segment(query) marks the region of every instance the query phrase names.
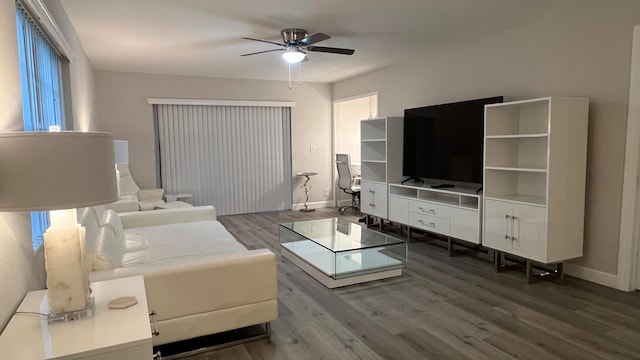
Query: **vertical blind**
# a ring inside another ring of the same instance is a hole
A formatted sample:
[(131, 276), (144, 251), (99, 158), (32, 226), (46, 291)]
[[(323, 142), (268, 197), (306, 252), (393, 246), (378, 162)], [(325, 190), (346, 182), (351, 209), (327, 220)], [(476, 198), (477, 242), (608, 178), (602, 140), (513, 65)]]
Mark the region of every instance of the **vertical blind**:
[[(51, 125), (56, 125), (63, 129), (62, 92), (60, 74), (60, 58), (48, 40), (25, 9), (18, 3), (16, 14), (22, 96), (24, 131), (47, 131)], [(37, 249), (42, 244), (44, 231), (49, 227), (48, 212), (32, 212), (31, 216), (33, 249)], [(42, 187), (47, 186), (46, 177), (43, 177)]]
[(166, 193), (191, 193), (193, 205), (214, 205), (220, 215), (248, 213), (288, 209), (292, 208), (291, 176), (290, 107), (249, 106), (177, 105), (156, 104), (154, 108), (157, 128), (160, 182)]
[(21, 78), (24, 124), (24, 131), (47, 131), (51, 125), (62, 126), (62, 109), (60, 69), (60, 63), (59, 56), (23, 7), (17, 6), (17, 28), (20, 64), (21, 70), (20, 74)]

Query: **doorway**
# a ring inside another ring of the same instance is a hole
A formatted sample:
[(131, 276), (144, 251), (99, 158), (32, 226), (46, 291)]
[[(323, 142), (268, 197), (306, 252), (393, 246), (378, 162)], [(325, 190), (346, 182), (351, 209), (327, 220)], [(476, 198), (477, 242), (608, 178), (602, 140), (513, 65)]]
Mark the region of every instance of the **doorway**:
[[(360, 120), (375, 118), (378, 114), (378, 93), (376, 92), (338, 100), (334, 100), (333, 104), (334, 120), (334, 160), (336, 153), (349, 153), (350, 157), (352, 174), (356, 175), (360, 175), (360, 163), (361, 159), (360, 148)], [(334, 187), (334, 201), (336, 206), (346, 205), (351, 202), (351, 197), (340, 190), (337, 185), (337, 173), (336, 166), (333, 166), (334, 179), (336, 179)]]

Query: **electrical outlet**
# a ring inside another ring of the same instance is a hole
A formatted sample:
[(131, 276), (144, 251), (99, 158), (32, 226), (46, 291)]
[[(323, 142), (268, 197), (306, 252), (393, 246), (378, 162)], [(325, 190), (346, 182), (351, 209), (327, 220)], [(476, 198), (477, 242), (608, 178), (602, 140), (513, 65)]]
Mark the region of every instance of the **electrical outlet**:
[(329, 189), (325, 188), (324, 190), (323, 188), (323, 196), (328, 196), (329, 194)]
[(310, 153), (315, 153), (316, 151), (316, 146), (314, 145), (310, 145), (309, 149), (310, 151)]

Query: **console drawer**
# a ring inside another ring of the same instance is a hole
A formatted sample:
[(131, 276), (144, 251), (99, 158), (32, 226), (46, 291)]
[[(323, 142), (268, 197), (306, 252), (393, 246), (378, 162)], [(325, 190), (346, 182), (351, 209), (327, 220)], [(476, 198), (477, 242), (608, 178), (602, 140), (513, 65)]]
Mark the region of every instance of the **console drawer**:
[(443, 219), (429, 215), (413, 212), (409, 212), (409, 225), (413, 227), (444, 235), (449, 235), (449, 219)]
[(450, 208), (446, 206), (424, 201), (411, 200), (409, 203), (409, 212), (427, 215), (435, 217), (442, 219), (449, 220), (449, 216)]
[(477, 210), (473, 210), (457, 208), (451, 208), (450, 215), (450, 236), (459, 239), (469, 241), (473, 243), (480, 244), (479, 229), (479, 215)]

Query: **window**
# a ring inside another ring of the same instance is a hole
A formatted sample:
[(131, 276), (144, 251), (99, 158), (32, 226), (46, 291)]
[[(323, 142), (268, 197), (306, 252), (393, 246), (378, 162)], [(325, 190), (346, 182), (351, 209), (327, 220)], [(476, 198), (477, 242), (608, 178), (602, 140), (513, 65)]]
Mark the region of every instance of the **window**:
[[(24, 7), (18, 3), (16, 8), (18, 41), (20, 65), (24, 127), (24, 131), (47, 131), (50, 126), (56, 125), (63, 129), (64, 123), (62, 116), (62, 94), (60, 74), (60, 57)], [(43, 241), (43, 233), (49, 226), (48, 212), (32, 212), (31, 216), (32, 222), (32, 237), (34, 250), (38, 249)]]

